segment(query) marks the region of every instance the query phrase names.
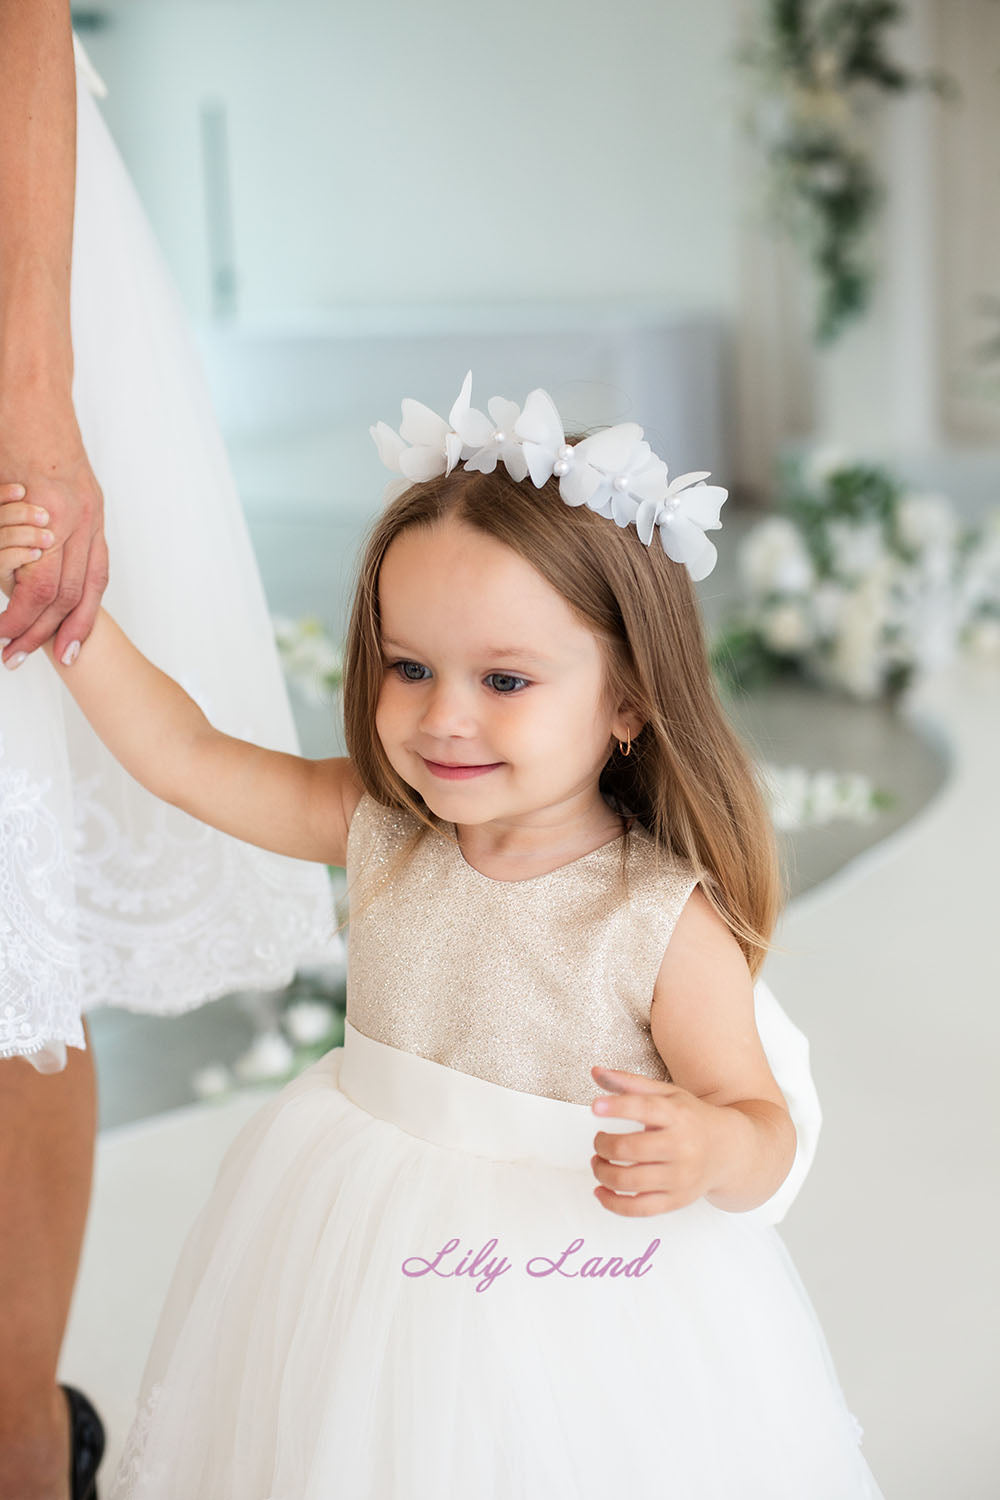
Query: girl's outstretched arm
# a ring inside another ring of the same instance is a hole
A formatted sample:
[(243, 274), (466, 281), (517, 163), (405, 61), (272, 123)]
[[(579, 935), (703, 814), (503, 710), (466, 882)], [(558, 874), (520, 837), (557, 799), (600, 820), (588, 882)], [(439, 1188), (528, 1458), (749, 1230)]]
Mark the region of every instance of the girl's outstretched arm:
[[(84, 650), (69, 669), (57, 661), (51, 643), (44, 647), (54, 667), (103, 742), (130, 775), (157, 796), (206, 823), (247, 842), (293, 857), (343, 865), (346, 854), (347, 821), (344, 802), (355, 781), (348, 757), (315, 761), (257, 746), (217, 731), (191, 697), (171, 678), (152, 664), (132, 643), (108, 613), (101, 609)], [(0, 504), (0, 587), (9, 595), (14, 568), (30, 566), (30, 548), (38, 545), (40, 520), (26, 504)]]

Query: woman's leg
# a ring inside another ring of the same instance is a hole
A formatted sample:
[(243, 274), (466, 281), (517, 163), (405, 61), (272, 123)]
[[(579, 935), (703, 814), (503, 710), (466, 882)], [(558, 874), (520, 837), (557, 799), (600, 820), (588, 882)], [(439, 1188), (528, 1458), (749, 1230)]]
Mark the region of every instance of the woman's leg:
[(65, 1399), (56, 1384), (57, 1367), (79, 1261), (90, 1196), (96, 1128), (96, 1084), (89, 1035), (87, 1050), (67, 1048), (67, 1067), (58, 1074), (41, 1075), (23, 1058), (0, 1059), (0, 1478), (0, 1500), (68, 1500), (69, 1434)]

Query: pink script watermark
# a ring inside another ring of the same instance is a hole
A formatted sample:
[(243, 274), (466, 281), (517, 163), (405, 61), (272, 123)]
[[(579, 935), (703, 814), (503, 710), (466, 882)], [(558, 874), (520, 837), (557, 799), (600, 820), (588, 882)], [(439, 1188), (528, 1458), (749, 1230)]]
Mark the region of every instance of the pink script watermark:
[[(497, 1278), (513, 1268), (505, 1256), (494, 1256), (498, 1241), (493, 1237), (476, 1252), (466, 1251), (457, 1263), (445, 1269), (445, 1263), (459, 1247), (460, 1241), (453, 1237), (447, 1241), (432, 1259), (409, 1257), (401, 1263), (402, 1273), (409, 1277), (421, 1277), (431, 1273), (443, 1278), (466, 1277), (479, 1280), (474, 1290), (481, 1292), (489, 1288)], [(659, 1238), (653, 1239), (642, 1254), (627, 1263), (616, 1255), (602, 1259), (594, 1255), (575, 1268), (568, 1268), (571, 1260), (577, 1257), (584, 1245), (583, 1238), (575, 1238), (556, 1260), (536, 1255), (525, 1263), (524, 1270), (530, 1276), (540, 1278), (556, 1274), (569, 1278), (593, 1279), (597, 1278), (640, 1277), (652, 1269), (651, 1258), (661, 1243)]]

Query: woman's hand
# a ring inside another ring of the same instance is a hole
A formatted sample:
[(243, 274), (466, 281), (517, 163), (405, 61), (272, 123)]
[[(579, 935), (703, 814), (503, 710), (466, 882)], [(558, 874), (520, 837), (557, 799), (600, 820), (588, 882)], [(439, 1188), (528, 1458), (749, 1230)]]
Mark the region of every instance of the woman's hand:
[(49, 530), (45, 529), (50, 519), (47, 511), (24, 500), (25, 487), (19, 483), (0, 485), (0, 588), (9, 598), (15, 586), (17, 569), (26, 568), (41, 559), (45, 551), (52, 547), (55, 535)]
[[(0, 496), (5, 497), (14, 481), (23, 487), (30, 510), (46, 510), (53, 539), (37, 561), (22, 559), (6, 612), (0, 616), (0, 637), (10, 642), (1, 652), (5, 664), (17, 656), (23, 658), (51, 640), (56, 659), (69, 665), (92, 630), (108, 579), (108, 554), (104, 534), (103, 494), (86, 456), (72, 409), (43, 398), (38, 400), (28, 415), (0, 401)], [(52, 455), (41, 461), (33, 455)]]
[(597, 1083), (622, 1097), (594, 1100), (594, 1112), (643, 1122), (645, 1130), (625, 1133), (599, 1132), (594, 1139), (596, 1153), (590, 1164), (600, 1185), (594, 1194), (606, 1210), (631, 1218), (664, 1213), (684, 1206), (711, 1192), (719, 1179), (719, 1154), (723, 1141), (719, 1118), (725, 1111), (673, 1083), (611, 1069), (593, 1068)]

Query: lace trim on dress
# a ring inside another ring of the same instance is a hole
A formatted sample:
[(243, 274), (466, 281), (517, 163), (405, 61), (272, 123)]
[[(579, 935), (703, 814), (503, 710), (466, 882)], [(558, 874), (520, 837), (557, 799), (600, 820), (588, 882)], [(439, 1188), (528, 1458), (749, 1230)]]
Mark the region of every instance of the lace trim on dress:
[(129, 1433), (112, 1487), (113, 1500), (140, 1500), (147, 1480), (157, 1477), (143, 1471), (143, 1462), (155, 1412), (163, 1389), (162, 1382), (152, 1385), (148, 1396), (137, 1414)]
[(0, 1056), (38, 1054), (50, 1040), (84, 1047), (80, 1010), (105, 1003), (154, 1014), (176, 1014), (240, 988), (277, 988), (291, 981), (298, 964), (329, 959), (334, 928), (332, 888), (324, 868), (253, 847), (214, 830), (175, 808), (151, 799), (140, 836), (130, 831), (113, 811), (113, 794), (99, 774), (73, 783), (73, 850), (68, 849), (66, 832), (45, 800), (52, 783), (31, 778), (26, 770), (5, 765), (3, 739), (0, 735)]
[(4, 741), (0, 734), (0, 1057), (37, 1054), (52, 1037), (76, 1046), (85, 1045), (81, 1021), (82, 980), (75, 934), (72, 863), (60, 825), (45, 800), (52, 783), (31, 779), (27, 771), (4, 765)]

